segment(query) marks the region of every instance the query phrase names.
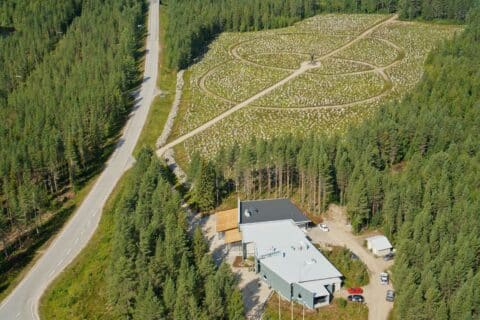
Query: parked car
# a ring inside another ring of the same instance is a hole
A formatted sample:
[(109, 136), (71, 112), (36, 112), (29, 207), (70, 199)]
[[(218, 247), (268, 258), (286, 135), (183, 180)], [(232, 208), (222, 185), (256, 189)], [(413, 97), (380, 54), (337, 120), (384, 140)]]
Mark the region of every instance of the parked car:
[(319, 229), (325, 232), (328, 232), (329, 230), (329, 228), (326, 224), (322, 223), (318, 225)]
[(347, 297), (348, 301), (363, 303), (364, 301), (364, 297), (361, 295), (350, 295)]
[(383, 273), (380, 273), (380, 280), (381, 284), (385, 284), (385, 285), (389, 283), (389, 274), (385, 272), (381, 272)]
[(348, 293), (353, 295), (354, 294), (361, 294), (363, 293), (363, 289), (359, 287), (356, 287), (352, 288), (347, 288), (347, 291)]
[(385, 261), (389, 261), (393, 259), (394, 258), (394, 254), (395, 253), (391, 252), (387, 254), (383, 257), (384, 262)]
[(387, 290), (386, 297), (386, 301), (393, 302), (395, 297), (395, 292), (392, 290)]

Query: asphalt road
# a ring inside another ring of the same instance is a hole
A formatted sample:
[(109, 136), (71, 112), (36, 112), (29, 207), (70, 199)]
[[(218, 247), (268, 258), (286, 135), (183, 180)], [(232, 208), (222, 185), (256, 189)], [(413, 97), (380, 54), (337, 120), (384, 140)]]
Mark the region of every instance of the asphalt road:
[(3, 302), (0, 306), (0, 319), (4, 320), (27, 319), (39, 319), (38, 311), (39, 301), (46, 288), (59, 273), (67, 267), (86, 245), (94, 233), (99, 223), (102, 209), (108, 197), (116, 184), (125, 171), (130, 168), (134, 161), (132, 153), (145, 123), (151, 102), (157, 93), (156, 84), (158, 66), (159, 44), (159, 9), (158, 0), (151, 0), (149, 9), (148, 34), (146, 41), (146, 50), (144, 80), (139, 91), (136, 95), (136, 102), (129, 119), (124, 128), (122, 137), (94, 186), (81, 205), (45, 252), (21, 282)]

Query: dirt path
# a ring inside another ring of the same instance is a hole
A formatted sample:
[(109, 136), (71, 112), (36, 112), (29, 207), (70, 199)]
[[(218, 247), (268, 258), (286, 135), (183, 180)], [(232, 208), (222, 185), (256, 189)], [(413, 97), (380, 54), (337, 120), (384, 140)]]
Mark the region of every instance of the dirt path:
[[(160, 156), (167, 150), (179, 144), (214, 125), (218, 122), (224, 119), (233, 113), (239, 110), (285, 84), (286, 83), (311, 69), (316, 68), (318, 64), (312, 64), (304, 61), (298, 69), (283, 79), (231, 108), (223, 113), (208, 121), (200, 126), (168, 143), (157, 150), (157, 155)], [(338, 48), (316, 59), (317, 62), (327, 59), (344, 50), (366, 37), (375, 30), (384, 25), (388, 24), (397, 19), (398, 15), (395, 15), (374, 25), (363, 32), (355, 38)]]
[(343, 209), (335, 205), (330, 205), (330, 216), (323, 221), (330, 227), (330, 232), (324, 232), (316, 228), (312, 228), (309, 232), (309, 236), (312, 238), (313, 242), (324, 243), (337, 246), (345, 246), (359, 257), (361, 261), (365, 263), (370, 273), (370, 282), (367, 286), (363, 287), (365, 300), (369, 310), (369, 320), (386, 320), (394, 304), (385, 300), (387, 290), (392, 288), (391, 284), (387, 285), (380, 284), (379, 277), (380, 273), (391, 267), (393, 263), (392, 261), (386, 262), (381, 258), (376, 258), (363, 246), (363, 242), (366, 236), (357, 236), (353, 235), (349, 227), (346, 223), (345, 215)]
[(233, 61), (234, 60), (227, 60), (211, 69), (203, 75), (200, 78), (198, 82), (200, 89), (209, 94), (223, 101), (231, 104), (235, 104), (236, 102), (225, 98), (209, 90), (205, 83), (206, 79), (214, 72), (221, 67), (226, 63)]

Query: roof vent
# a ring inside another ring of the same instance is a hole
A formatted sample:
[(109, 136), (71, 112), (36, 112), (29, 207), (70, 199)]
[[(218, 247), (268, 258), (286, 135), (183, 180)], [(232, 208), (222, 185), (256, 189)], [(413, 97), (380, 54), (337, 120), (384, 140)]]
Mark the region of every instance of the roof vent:
[(245, 209), (244, 214), (246, 217), (251, 217), (251, 211), (249, 209)]

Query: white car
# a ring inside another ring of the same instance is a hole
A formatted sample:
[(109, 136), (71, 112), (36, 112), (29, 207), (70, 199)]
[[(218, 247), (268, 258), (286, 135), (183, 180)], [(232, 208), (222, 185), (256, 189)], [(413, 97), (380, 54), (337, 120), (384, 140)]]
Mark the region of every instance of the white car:
[(325, 232), (328, 232), (329, 230), (329, 228), (326, 224), (322, 223), (318, 225), (319, 229)]
[(387, 285), (389, 282), (389, 277), (388, 273), (384, 272), (383, 272), (381, 273), (380, 274), (380, 280), (381, 284)]

